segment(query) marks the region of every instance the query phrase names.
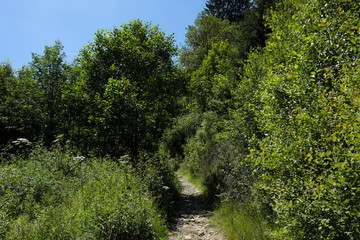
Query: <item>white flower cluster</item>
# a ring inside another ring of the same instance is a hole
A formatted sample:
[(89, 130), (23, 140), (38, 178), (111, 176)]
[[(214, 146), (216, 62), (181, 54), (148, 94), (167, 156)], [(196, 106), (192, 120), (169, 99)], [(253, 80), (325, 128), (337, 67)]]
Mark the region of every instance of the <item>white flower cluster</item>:
[(76, 161), (80, 162), (84, 160), (85, 158), (85, 156), (77, 156), (72, 159), (75, 161)]
[(23, 145), (30, 146), (32, 143), (27, 139), (23, 138), (19, 138), (16, 140), (11, 142), (15, 145)]

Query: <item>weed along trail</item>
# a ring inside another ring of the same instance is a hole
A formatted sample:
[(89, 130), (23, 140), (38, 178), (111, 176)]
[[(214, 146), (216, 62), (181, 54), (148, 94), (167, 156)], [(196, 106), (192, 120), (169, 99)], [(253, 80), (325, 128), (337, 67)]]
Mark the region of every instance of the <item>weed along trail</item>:
[(169, 240), (225, 240), (226, 238), (216, 229), (211, 225), (210, 220), (212, 216), (212, 213), (207, 206), (206, 201), (201, 195), (199, 190), (184, 177), (183, 176), (179, 176), (180, 181), (182, 186), (182, 192), (181, 197), (177, 206), (172, 229), (169, 236)]

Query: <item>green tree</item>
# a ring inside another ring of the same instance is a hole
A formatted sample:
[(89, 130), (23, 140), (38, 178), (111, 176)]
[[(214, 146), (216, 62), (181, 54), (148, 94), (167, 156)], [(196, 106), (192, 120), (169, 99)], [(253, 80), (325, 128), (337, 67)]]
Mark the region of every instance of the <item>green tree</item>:
[(265, 46), (265, 42), (267, 38), (268, 34), (270, 34), (271, 30), (265, 22), (265, 18), (269, 15), (270, 9), (274, 8), (276, 0), (257, 0), (252, 2), (252, 7), (247, 10), (244, 14), (242, 20), (237, 22), (238, 30), (235, 34), (235, 39), (234, 43), (238, 50), (240, 55), (239, 57), (243, 59), (247, 59), (250, 51), (257, 48)]
[[(248, 196), (252, 206), (266, 214), (266, 219), (274, 220), (270, 237), (276, 239), (359, 239), (359, 167), (359, 56), (358, 52), (359, 38), (359, 6), (353, 1), (323, 1), (284, 0), (280, 1), (253, 1), (253, 5), (240, 22), (230, 24), (237, 29), (224, 51), (219, 51), (226, 41), (222, 40), (213, 42), (203, 49), (200, 40), (217, 38), (201, 38), (193, 37), (199, 45), (185, 51), (184, 65), (191, 70), (190, 88), (194, 105), (202, 106), (203, 116), (214, 110), (218, 113), (211, 124), (204, 118), (194, 137), (187, 138), (184, 148), (185, 166), (189, 168), (192, 174), (200, 176), (207, 186), (208, 191), (215, 187), (215, 194), (220, 194), (243, 204)], [(222, 91), (229, 81), (233, 72), (240, 79), (233, 91)], [(230, 99), (231, 107), (227, 114), (217, 110), (227, 108), (224, 99)], [(234, 67), (234, 62), (245, 63), (240, 71)], [(230, 97), (222, 98), (223, 94), (215, 93), (230, 93)], [(274, 2), (278, 2), (275, 8), (268, 9)], [(264, 48), (251, 51), (254, 47), (264, 46)], [(266, 32), (270, 34), (265, 46)], [(194, 56), (200, 56), (195, 65)], [(231, 57), (234, 48), (236, 57)], [(262, 20), (265, 15), (267, 24)]]
[(189, 26), (186, 35), (186, 46), (182, 50), (181, 54), (180, 61), (187, 71), (192, 72), (200, 67), (208, 52), (212, 48), (213, 44), (219, 42), (228, 40), (230, 43), (234, 42), (237, 29), (236, 25), (230, 24), (229, 20), (225, 19), (223, 20), (211, 15), (207, 15), (205, 12), (201, 12), (195, 21), (194, 26)]
[(60, 41), (56, 41), (53, 46), (45, 46), (44, 55), (32, 54), (33, 61), (29, 63), (32, 73), (32, 77), (41, 91), (38, 93), (42, 95), (42, 102), (45, 119), (44, 126), (44, 141), (48, 144), (56, 138), (54, 138), (58, 133), (59, 123), (63, 120), (67, 120), (61, 118), (60, 114), (62, 107), (62, 95), (63, 89), (68, 80), (70, 71), (70, 67), (65, 61), (66, 54), (63, 51), (63, 47)]
[(3, 62), (1, 63), (0, 64), (0, 101), (4, 99), (6, 94), (6, 83), (8, 79), (14, 77), (14, 72), (10, 63), (8, 62)]
[[(146, 112), (146, 103), (139, 100), (138, 97), (138, 93), (133, 84), (127, 79), (123, 78), (118, 80), (113, 79), (109, 79), (104, 95), (103, 102), (104, 116), (103, 114), (104, 121), (102, 127), (101, 125), (100, 137), (105, 138), (102, 147), (103, 151), (117, 155), (129, 152), (136, 155), (139, 150), (140, 146), (145, 147), (141, 141), (140, 137), (141, 137), (143, 133), (147, 131), (152, 119), (147, 119)], [(146, 143), (150, 145), (154, 143)]]
[(94, 135), (96, 134), (90, 117), (96, 102), (91, 101), (90, 94), (83, 79), (79, 76), (81, 71), (79, 66), (75, 64), (71, 66), (72, 70), (69, 83), (64, 85), (61, 98), (62, 106), (60, 114), (61, 114), (62, 119), (60, 123), (60, 128), (59, 133), (64, 134), (64, 140), (68, 138), (71, 142), (85, 153), (92, 151), (92, 140)]
[(206, 5), (205, 11), (210, 14), (220, 19), (227, 19), (231, 22), (238, 22), (242, 20), (244, 16), (244, 12), (250, 8), (251, 6), (251, 1), (249, 0), (207, 0)]
[(0, 137), (1, 135), (0, 142), (0, 146), (4, 144), (8, 141), (9, 137), (9, 133), (8, 135), (7, 132), (8, 116), (5, 115), (5, 110), (6, 106), (5, 103), (7, 96), (7, 88), (6, 86), (9, 81), (15, 77), (14, 72), (10, 63), (8, 62), (3, 62), (1, 63), (0, 64)]
[(124, 151), (117, 151), (118, 155), (128, 153), (136, 156), (141, 149), (153, 150), (165, 127), (176, 112), (177, 98), (184, 87), (184, 83), (175, 65), (173, 58), (177, 52), (172, 35), (167, 36), (157, 27), (137, 20), (110, 30), (101, 30), (96, 33), (95, 41), (84, 48), (81, 52), (77, 61), (80, 71), (80, 78), (84, 83), (84, 89), (88, 95), (90, 103), (88, 117), (90, 128), (94, 130), (92, 138), (95, 146), (103, 145), (115, 146), (119, 149), (128, 149)]
[(199, 68), (193, 72), (189, 84), (190, 91), (192, 95), (194, 107), (201, 111), (216, 111), (226, 115), (227, 111), (231, 108), (232, 90), (235, 87), (238, 80), (238, 54), (237, 49), (232, 46), (228, 41), (223, 41), (214, 44)]
[(10, 65), (6, 64), (5, 69), (7, 73), (7, 77), (5, 79), (6, 92), (0, 104), (0, 114), (1, 130), (3, 134), (1, 134), (1, 143), (5, 144), (17, 138), (26, 138), (30, 140), (38, 140), (43, 132), (44, 116), (41, 107), (41, 95), (39, 94), (40, 90), (36, 83), (31, 77), (31, 71), (29, 68), (25, 67), (18, 71), (16, 76)]
[(259, 104), (255, 113), (258, 124), (265, 137), (260, 140), (260, 149), (253, 149), (253, 160), (256, 165), (256, 171), (261, 173), (261, 180), (258, 184), (261, 193), (261, 199), (268, 199), (277, 216), (277, 228), (272, 235), (277, 239), (355, 239), (359, 238), (359, 161), (359, 127), (358, 123), (359, 109), (359, 64), (358, 47), (360, 43), (359, 34), (359, 5), (351, 1), (344, 2), (319, 0), (315, 1), (290, 1), (284, 0), (272, 14), (268, 20), (273, 32), (263, 52), (252, 56), (246, 68), (253, 69), (257, 64), (260, 74), (250, 75), (248, 81), (259, 88), (254, 92)]

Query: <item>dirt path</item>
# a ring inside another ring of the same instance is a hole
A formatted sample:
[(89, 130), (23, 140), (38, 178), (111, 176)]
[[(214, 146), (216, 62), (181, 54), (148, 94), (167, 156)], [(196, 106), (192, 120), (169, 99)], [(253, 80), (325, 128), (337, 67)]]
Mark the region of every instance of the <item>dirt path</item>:
[(200, 190), (193, 185), (183, 176), (179, 176), (180, 181), (183, 189), (174, 220), (173, 229), (170, 233), (169, 238), (171, 240), (225, 240), (224, 236), (210, 224), (212, 213), (207, 206), (205, 199), (200, 195)]

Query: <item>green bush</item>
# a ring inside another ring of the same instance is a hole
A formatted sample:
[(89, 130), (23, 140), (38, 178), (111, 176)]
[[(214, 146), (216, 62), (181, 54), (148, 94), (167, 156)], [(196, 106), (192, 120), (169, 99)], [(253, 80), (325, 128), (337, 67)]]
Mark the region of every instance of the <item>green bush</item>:
[(212, 164), (216, 159), (212, 158), (211, 153), (215, 146), (214, 136), (217, 133), (216, 124), (219, 120), (218, 116), (214, 113), (210, 112), (202, 114), (202, 120), (200, 126), (196, 130), (196, 134), (189, 138), (187, 142), (184, 146), (185, 160), (184, 164), (189, 171), (192, 177), (198, 177), (202, 178), (207, 171), (211, 168)]
[(162, 137), (161, 143), (159, 149), (158, 154), (161, 159), (166, 160), (174, 171), (178, 170), (184, 158), (184, 147), (189, 139), (195, 135), (196, 131), (202, 120), (202, 115), (199, 113), (190, 113), (185, 115), (180, 116), (173, 121), (173, 125), (166, 129)]
[(237, 126), (239, 126), (238, 122), (234, 116), (231, 120), (226, 120), (217, 114), (212, 112), (208, 112), (203, 114), (201, 125), (197, 129), (196, 133), (193, 137), (188, 139), (187, 143), (184, 147), (185, 155), (185, 159), (183, 165), (183, 170), (189, 173), (190, 177), (197, 179), (204, 185), (204, 192), (210, 201), (217, 201), (219, 197), (223, 198), (242, 199), (242, 201), (250, 197), (250, 188), (254, 180), (250, 164), (244, 160), (248, 153), (246, 134), (239, 132)]
[(142, 182), (150, 192), (154, 198), (156, 204), (166, 218), (172, 215), (174, 209), (174, 205), (175, 201), (179, 198), (179, 194), (181, 190), (180, 183), (178, 179), (175, 175), (174, 169), (170, 166), (168, 162), (157, 156), (150, 157), (145, 155), (141, 158), (136, 166), (136, 170)]
[(255, 97), (259, 99), (260, 106), (256, 108), (256, 119), (265, 136), (260, 142), (260, 149), (253, 148), (253, 157), (248, 159), (254, 162), (255, 170), (261, 174), (261, 179), (257, 182), (255, 191), (259, 194), (259, 200), (268, 200), (276, 214), (277, 229), (271, 233), (274, 239), (358, 239), (360, 235), (359, 228), (359, 148), (359, 66), (358, 47), (360, 43), (359, 34), (359, 5), (352, 1), (302, 1), (286, 0), (277, 6), (277, 11), (272, 12), (269, 23), (274, 32), (263, 51), (249, 59), (249, 69), (254, 62), (259, 63), (259, 57), (263, 58), (261, 64), (265, 73), (254, 80), (259, 88)]
[(38, 148), (31, 153), (27, 159), (13, 159), (12, 164), (0, 166), (0, 219), (0, 237), (6, 239), (161, 239), (166, 238), (167, 230), (162, 216), (154, 203), (154, 199), (149, 192), (147, 184), (143, 182), (137, 171), (123, 163), (118, 164), (108, 159), (86, 159), (71, 152), (63, 149), (46, 150), (42, 148)]
[(177, 156), (184, 157), (183, 148), (187, 140), (195, 134), (198, 126), (200, 125), (202, 117), (200, 113), (191, 113), (186, 115), (180, 116), (174, 120), (173, 126), (167, 129), (162, 137), (161, 148), (166, 154), (167, 157), (173, 158)]
[[(282, 0), (267, 16), (268, 25), (272, 31), (264, 48), (250, 54), (242, 72), (241, 80), (236, 89), (229, 92), (231, 106), (221, 111), (202, 113), (201, 123), (196, 129), (196, 133), (183, 144), (185, 160), (183, 165), (193, 177), (201, 179), (209, 196), (221, 196), (223, 200), (232, 200), (242, 204), (252, 203), (250, 210), (263, 217), (271, 224), (272, 231), (266, 231), (267, 237), (275, 239), (356, 239), (360, 238), (359, 225), (359, 166), (360, 135), (359, 114), (360, 99), (359, 50), (360, 41), (359, 22), (360, 8), (356, 1), (294, 0)], [(193, 84), (205, 84), (206, 88), (193, 89), (208, 105), (207, 99), (214, 99), (209, 94), (216, 72), (208, 71), (204, 68), (200, 75), (193, 75)], [(230, 219), (234, 217), (228, 211)], [(220, 86), (226, 82), (219, 81)], [(205, 107), (203, 111), (210, 110)]]

